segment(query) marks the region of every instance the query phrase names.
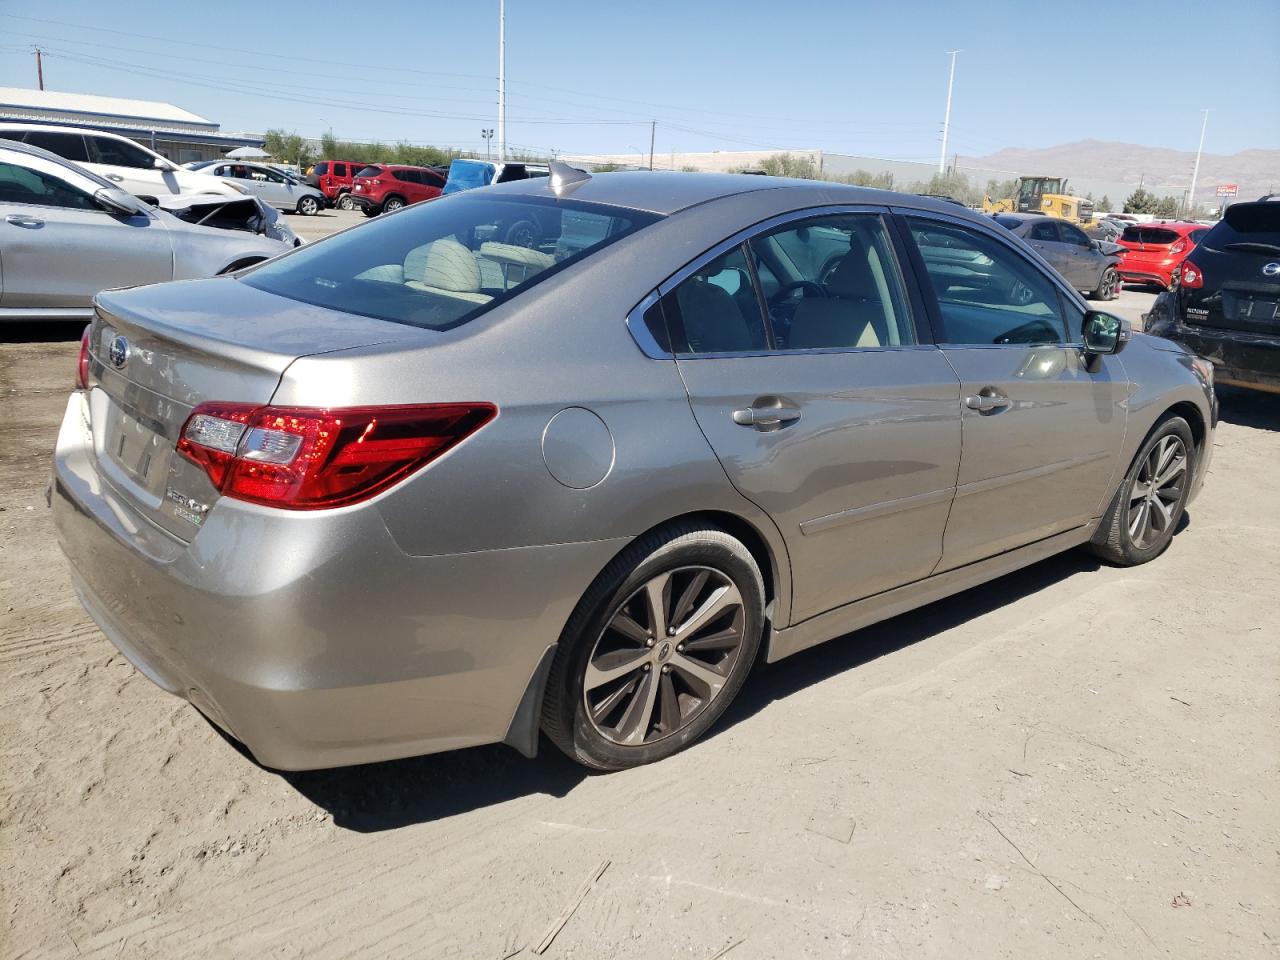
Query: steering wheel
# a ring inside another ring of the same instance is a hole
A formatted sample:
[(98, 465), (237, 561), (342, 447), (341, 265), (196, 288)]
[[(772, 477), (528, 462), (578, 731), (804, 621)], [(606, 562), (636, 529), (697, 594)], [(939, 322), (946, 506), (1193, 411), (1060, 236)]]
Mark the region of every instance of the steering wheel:
[(771, 304), (779, 303), (796, 290), (813, 291), (818, 297), (825, 298), (829, 297), (828, 291), (822, 284), (812, 280), (802, 279), (783, 284), (779, 289), (770, 299)]

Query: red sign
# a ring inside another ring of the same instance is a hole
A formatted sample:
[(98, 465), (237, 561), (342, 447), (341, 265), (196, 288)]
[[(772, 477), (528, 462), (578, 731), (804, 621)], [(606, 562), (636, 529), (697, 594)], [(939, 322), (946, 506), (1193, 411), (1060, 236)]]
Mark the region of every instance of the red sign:
[(1238, 184), (1223, 184), (1217, 186), (1216, 192), (1216, 196), (1221, 197), (1232, 197), (1238, 194)]

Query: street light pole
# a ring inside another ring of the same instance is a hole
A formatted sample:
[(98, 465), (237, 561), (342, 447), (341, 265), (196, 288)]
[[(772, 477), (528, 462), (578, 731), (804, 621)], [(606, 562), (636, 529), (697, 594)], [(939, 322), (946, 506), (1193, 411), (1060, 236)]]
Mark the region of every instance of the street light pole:
[(1188, 203), (1190, 211), (1195, 209), (1195, 193), (1207, 125), (1209, 110), (1204, 108), (1202, 126), (1190, 187)]
[(505, 0), (499, 0), (500, 12), (499, 65), (498, 141), (498, 159), (501, 161), (506, 159), (506, 97), (505, 74)]
[(945, 163), (947, 152), (947, 143), (948, 139), (956, 58), (959, 50), (948, 51), (951, 58), (944, 124), (942, 132), (942, 141), (938, 171), (942, 175), (945, 171)]
[(494, 133), (493, 128), (482, 128), (482, 137), (486, 144), (486, 161), (490, 161), (490, 143)]
[(651, 172), (654, 168), (654, 148), (656, 133), (656, 120), (651, 120), (651, 134), (648, 168)]

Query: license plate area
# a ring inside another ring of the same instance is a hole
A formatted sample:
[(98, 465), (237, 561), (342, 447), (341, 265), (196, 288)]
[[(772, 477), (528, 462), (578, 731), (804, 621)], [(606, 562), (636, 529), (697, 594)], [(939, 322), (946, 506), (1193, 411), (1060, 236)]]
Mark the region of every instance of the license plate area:
[(102, 453), (132, 481), (153, 497), (160, 498), (165, 488), (169, 473), (170, 461), (174, 451), (172, 442), (164, 437), (155, 427), (132, 415), (112, 400), (107, 408), (102, 441)]

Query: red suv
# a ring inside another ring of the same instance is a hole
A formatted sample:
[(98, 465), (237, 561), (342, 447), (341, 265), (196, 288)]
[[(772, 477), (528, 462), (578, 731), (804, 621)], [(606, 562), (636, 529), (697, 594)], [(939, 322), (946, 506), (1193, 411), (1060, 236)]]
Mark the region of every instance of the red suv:
[(1124, 250), (1116, 267), (1123, 281), (1138, 283), (1155, 283), (1167, 289), (1172, 286), (1174, 273), (1187, 255), (1210, 230), (1209, 226), (1197, 223), (1160, 221), (1127, 226), (1116, 241)]
[(353, 203), (370, 218), (382, 212), (393, 212), (405, 206), (440, 196), (446, 179), (439, 171), (429, 168), (387, 164), (368, 165), (357, 172), (350, 196)]
[(352, 209), (353, 205), (349, 197), (355, 173), (366, 165), (358, 161), (323, 160), (316, 163), (308, 173), (307, 180), (324, 194), (329, 205), (344, 209)]

